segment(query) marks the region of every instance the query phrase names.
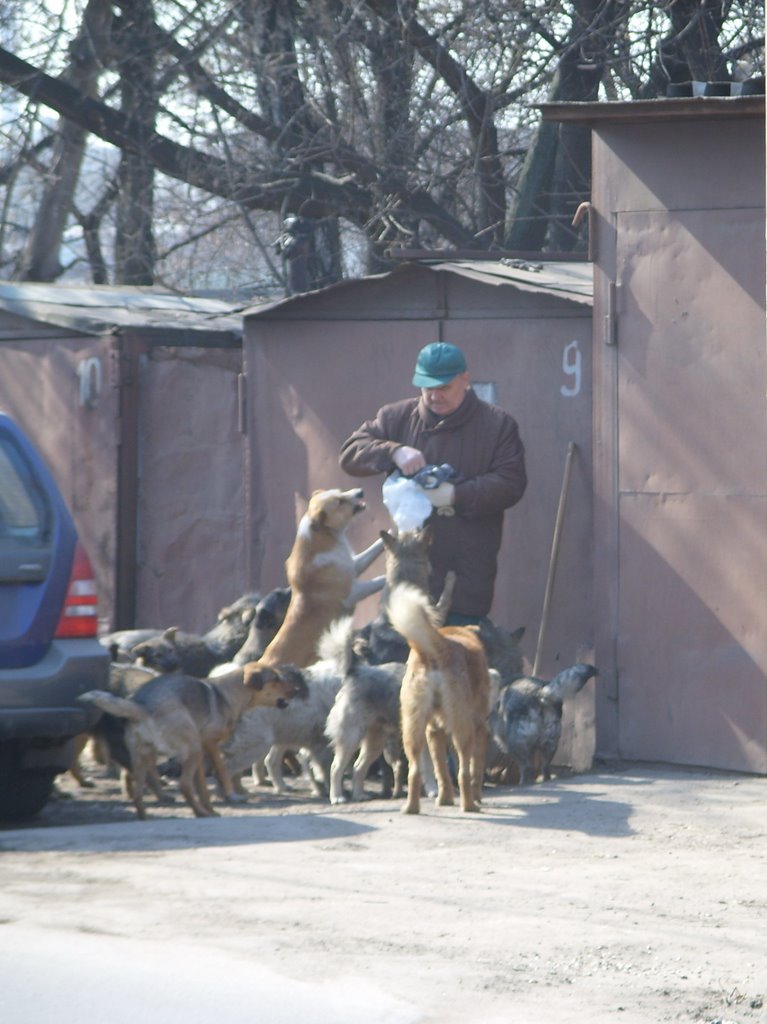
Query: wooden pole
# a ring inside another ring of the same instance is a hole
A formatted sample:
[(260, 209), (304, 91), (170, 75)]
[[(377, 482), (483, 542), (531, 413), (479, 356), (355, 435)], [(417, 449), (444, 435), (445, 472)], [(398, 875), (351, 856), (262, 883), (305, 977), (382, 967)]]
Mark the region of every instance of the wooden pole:
[(550, 555), (549, 567), (533, 668), (533, 676), (537, 676), (539, 668), (545, 635), (547, 629), (552, 595), (565, 509), (573, 458), (576, 447), (575, 443), (571, 441), (568, 446), (556, 520)]

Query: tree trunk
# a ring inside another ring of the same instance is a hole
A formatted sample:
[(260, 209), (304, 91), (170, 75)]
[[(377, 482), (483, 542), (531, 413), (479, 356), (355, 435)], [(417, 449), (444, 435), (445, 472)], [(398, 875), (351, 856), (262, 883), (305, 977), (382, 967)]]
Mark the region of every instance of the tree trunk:
[(154, 56), (154, 17), (152, 0), (122, 0), (123, 13), (116, 39), (121, 57), (120, 62), (122, 109), (135, 131), (139, 144), (136, 153), (123, 153), (118, 175), (119, 187), (117, 207), (115, 251), (115, 270), (117, 283), (128, 285), (150, 285), (154, 283), (154, 267), (156, 255), (153, 226), (154, 169), (148, 151), (149, 144), (154, 135), (158, 103), (154, 86), (155, 77)]
[[(577, 243), (577, 235), (571, 227), (572, 216), (579, 203), (589, 196), (591, 173), (591, 131), (587, 126), (561, 125), (543, 121), (528, 152), (519, 183), (518, 196), (505, 246), (511, 250), (540, 251), (546, 246), (557, 251), (571, 251)], [(611, 47), (615, 25), (613, 14), (615, 4), (596, 0), (581, 0), (575, 6), (573, 21), (552, 86), (550, 97), (551, 102), (575, 101), (587, 102), (596, 100), (607, 56)]]
[[(73, 207), (88, 134), (87, 130), (64, 117), (59, 117), (52, 160), (46, 176), (47, 182), (18, 271), (19, 280), (54, 282), (62, 272), (60, 257), (63, 238)], [(111, 0), (89, 0), (80, 29), (70, 48), (71, 58), (69, 67), (62, 77), (85, 95), (95, 95), (99, 77), (103, 69), (104, 40), (109, 31), (112, 15)]]
[(719, 35), (722, 25), (725, 5), (718, 0), (676, 0), (670, 6), (669, 12), (673, 27), (677, 34), (678, 46), (686, 61), (690, 71), (690, 78), (702, 82), (729, 81), (730, 77), (726, 61), (719, 42)]

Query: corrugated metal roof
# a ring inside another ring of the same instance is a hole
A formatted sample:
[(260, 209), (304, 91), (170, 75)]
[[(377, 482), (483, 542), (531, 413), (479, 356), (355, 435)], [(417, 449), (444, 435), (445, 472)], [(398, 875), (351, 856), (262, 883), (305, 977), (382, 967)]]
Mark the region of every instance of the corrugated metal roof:
[(593, 263), (580, 261), (534, 262), (515, 259), (504, 259), (496, 262), (476, 261), (445, 261), (429, 264), (434, 271), (451, 272), (491, 285), (511, 285), (521, 290), (550, 294), (568, 300), (591, 305), (593, 294)]
[(178, 295), (152, 287), (124, 287), (89, 285), (71, 285), (0, 281), (0, 309), (38, 323), (47, 324), (88, 335), (99, 335), (117, 329), (129, 329), (141, 332), (188, 332), (231, 335), (233, 340), (242, 336), (241, 307), (216, 299)]
[(287, 307), (304, 303), (312, 297), (358, 286), (369, 281), (380, 281), (409, 272), (415, 267), (437, 273), (451, 273), (492, 286), (505, 286), (519, 290), (551, 295), (561, 299), (591, 306), (593, 291), (593, 263), (583, 261), (541, 261), (535, 263), (519, 259), (485, 260), (451, 260), (441, 258), (433, 260), (424, 259), (401, 263), (389, 272), (355, 279), (347, 279), (322, 289), (267, 302), (249, 307), (242, 313), (246, 317), (256, 317)]
[(574, 102), (544, 103), (537, 105), (542, 114), (543, 120), (589, 124), (617, 122), (667, 121), (696, 119), (715, 120), (738, 117), (765, 118), (765, 97), (757, 95), (726, 97), (663, 98), (644, 100), (597, 102)]

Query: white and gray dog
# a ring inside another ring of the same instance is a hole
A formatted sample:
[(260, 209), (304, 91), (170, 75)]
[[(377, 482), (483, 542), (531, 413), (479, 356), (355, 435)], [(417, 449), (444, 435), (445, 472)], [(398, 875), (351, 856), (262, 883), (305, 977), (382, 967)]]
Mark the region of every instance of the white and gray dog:
[[(344, 646), (347, 627), (345, 619), (331, 625), (322, 638), (319, 646), (320, 660), (302, 669), (291, 670), (306, 683), (306, 694), (298, 697), (286, 708), (273, 715), (270, 708), (256, 708), (244, 714), (222, 750), (225, 765), (234, 777), (252, 768), (254, 781), (261, 782), (259, 765), (263, 761), (269, 780), (277, 793), (288, 792), (283, 773), (283, 759), (286, 753), (306, 752), (316, 774), (310, 773), (310, 781), (316, 796), (327, 792), (331, 751), (324, 731), (326, 719), (341, 686), (344, 673)], [(281, 671), (287, 671), (289, 666), (282, 666)]]
[(365, 797), (364, 782), (373, 763), (383, 755), (392, 769), (394, 778), (393, 791), (389, 794), (384, 787), (384, 795), (401, 796), (405, 777), (405, 765), (400, 726), (400, 691), (405, 665), (401, 661), (371, 666), (355, 651), (352, 644), (352, 621), (348, 619), (345, 639), (339, 629), (339, 639), (344, 639), (343, 681), (327, 719), (325, 731), (333, 750), (333, 759), (330, 771), (330, 799), (333, 804), (343, 803), (346, 799), (343, 788), (344, 775), (355, 754), (351, 798), (356, 802)]

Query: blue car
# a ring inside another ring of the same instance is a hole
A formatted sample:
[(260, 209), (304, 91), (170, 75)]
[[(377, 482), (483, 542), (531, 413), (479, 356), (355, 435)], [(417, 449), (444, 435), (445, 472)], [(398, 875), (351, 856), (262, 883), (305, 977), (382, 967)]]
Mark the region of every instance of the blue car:
[(34, 446), (10, 417), (0, 412), (0, 821), (24, 820), (36, 814), (51, 797), (55, 776), (70, 767), (74, 736), (89, 729), (99, 712), (78, 702), (78, 695), (93, 688), (108, 688), (109, 654), (98, 641), (97, 594), (92, 568), (58, 488)]

